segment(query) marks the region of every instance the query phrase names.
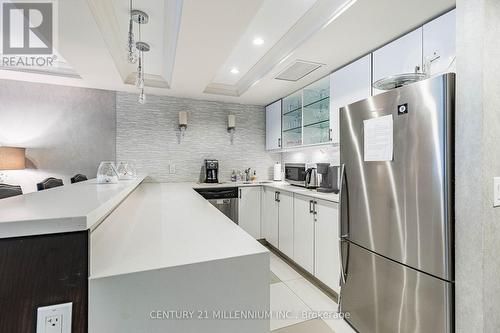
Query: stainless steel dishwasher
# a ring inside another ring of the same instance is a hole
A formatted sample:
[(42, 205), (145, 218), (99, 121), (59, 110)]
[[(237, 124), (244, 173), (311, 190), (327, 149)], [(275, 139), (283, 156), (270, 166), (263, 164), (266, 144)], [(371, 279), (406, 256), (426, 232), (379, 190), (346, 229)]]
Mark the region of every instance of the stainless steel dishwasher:
[(212, 188), (194, 189), (224, 214), (229, 217), (232, 221), (238, 224), (238, 187), (233, 187), (229, 188)]

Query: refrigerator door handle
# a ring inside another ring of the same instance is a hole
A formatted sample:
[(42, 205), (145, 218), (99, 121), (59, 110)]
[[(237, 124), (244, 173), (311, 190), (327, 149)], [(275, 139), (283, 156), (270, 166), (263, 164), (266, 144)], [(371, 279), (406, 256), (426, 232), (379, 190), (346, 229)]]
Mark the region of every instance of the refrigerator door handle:
[(345, 215), (347, 217), (346, 226), (346, 233), (343, 232), (343, 225), (342, 216), (343, 218), (342, 209), (342, 205), (343, 201), (342, 198), (344, 193), (343, 186), (344, 188), (345, 170), (345, 164), (342, 164), (340, 168), (339, 189), (339, 195), (338, 193), (339, 200), (339, 208), (338, 210), (339, 214), (338, 218), (339, 224), (339, 235), (341, 239), (345, 239), (349, 237), (349, 221), (348, 210)]
[(339, 213), (338, 219), (339, 241), (340, 273), (341, 277), (340, 278), (340, 283), (341, 285), (346, 283), (346, 275), (344, 267), (344, 263), (343, 250), (342, 244), (348, 236), (349, 233), (343, 234), (342, 225), (343, 225), (342, 220), (342, 201), (343, 189), (345, 173), (345, 164), (342, 164), (340, 168), (339, 191), (339, 204), (338, 215)]
[(342, 238), (340, 238), (338, 244), (339, 244), (340, 268), (340, 285), (344, 284), (346, 283), (346, 279), (343, 261), (344, 261), (343, 256), (343, 250), (342, 245), (344, 241)]

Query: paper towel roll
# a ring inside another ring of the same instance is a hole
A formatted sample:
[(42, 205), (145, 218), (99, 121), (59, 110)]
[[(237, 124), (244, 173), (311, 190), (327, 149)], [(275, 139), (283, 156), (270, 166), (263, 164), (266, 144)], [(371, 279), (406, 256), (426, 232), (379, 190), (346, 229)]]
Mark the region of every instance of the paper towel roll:
[(274, 175), (273, 180), (276, 181), (280, 181), (282, 180), (281, 163), (276, 163), (274, 166)]

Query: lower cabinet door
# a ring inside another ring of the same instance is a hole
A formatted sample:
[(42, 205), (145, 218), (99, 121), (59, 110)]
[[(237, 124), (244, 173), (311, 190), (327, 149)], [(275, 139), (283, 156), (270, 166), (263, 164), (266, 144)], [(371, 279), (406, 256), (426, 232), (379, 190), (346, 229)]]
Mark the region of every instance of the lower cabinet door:
[(294, 235), (294, 225), (293, 204), (294, 206), (293, 198), (293, 194), (286, 192), (279, 192), (278, 198), (279, 202), (279, 250), (287, 256), (293, 260), (294, 254), (294, 247), (293, 243)]
[(256, 239), (261, 239), (261, 192), (262, 190), (260, 186), (254, 187), (239, 187), (239, 210), (238, 223), (240, 227)]
[(293, 210), (294, 214), (294, 261), (309, 272), (309, 273), (314, 274), (314, 218), (312, 213), (313, 199), (309, 197), (295, 194), (294, 201), (294, 206)]
[(279, 236), (278, 203), (276, 200), (276, 191), (272, 189), (268, 188), (264, 188), (263, 193), (263, 201), (262, 199), (263, 209), (262, 218), (263, 234), (264, 238), (272, 245), (277, 248), (279, 248)]
[(314, 272), (316, 277), (339, 294), (340, 289), (339, 284), (340, 280), (340, 267), (338, 223), (338, 203), (320, 200), (316, 200), (315, 211), (316, 209), (315, 238), (315, 267)]

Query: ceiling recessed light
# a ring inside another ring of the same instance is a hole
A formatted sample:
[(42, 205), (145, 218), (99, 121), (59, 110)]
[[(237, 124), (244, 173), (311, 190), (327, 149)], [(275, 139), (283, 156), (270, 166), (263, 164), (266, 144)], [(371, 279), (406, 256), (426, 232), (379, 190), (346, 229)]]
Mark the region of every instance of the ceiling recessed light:
[(264, 42), (264, 40), (262, 39), (263, 38), (257, 37), (253, 40), (253, 44), (256, 45), (262, 45)]
[(233, 74), (238, 74), (239, 72), (238, 68), (234, 67), (229, 71)]

